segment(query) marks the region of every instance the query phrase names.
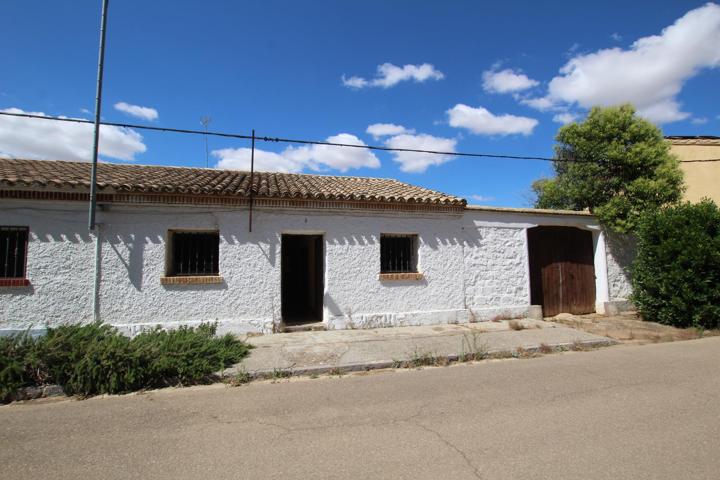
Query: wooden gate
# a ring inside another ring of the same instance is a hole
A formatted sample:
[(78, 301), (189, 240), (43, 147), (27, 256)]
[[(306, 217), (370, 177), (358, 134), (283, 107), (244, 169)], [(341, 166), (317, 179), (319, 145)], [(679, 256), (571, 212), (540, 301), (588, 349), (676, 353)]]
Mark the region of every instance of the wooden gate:
[(571, 227), (548, 227), (543, 226), (528, 229), (528, 233), (531, 293), (531, 304), (543, 306), (543, 314), (547, 317), (563, 313), (582, 314), (595, 312), (595, 278), (593, 254), (593, 241), (591, 232)]

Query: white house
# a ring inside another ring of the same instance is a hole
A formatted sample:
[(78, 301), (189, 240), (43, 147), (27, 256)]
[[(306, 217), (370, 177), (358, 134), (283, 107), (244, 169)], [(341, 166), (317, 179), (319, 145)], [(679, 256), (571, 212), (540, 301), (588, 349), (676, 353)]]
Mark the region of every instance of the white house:
[(98, 226), (93, 232), (86, 228), (90, 167), (88, 163), (0, 159), (0, 333), (99, 319), (132, 333), (149, 325), (171, 326), (217, 320), (220, 331), (271, 332), (299, 326), (333, 329), (465, 322), (536, 315), (541, 305), (546, 314), (600, 312), (627, 299), (630, 287), (625, 273), (628, 251), (609, 242), (593, 216), (579, 212), (469, 207), (463, 199), (388, 179), (255, 172), (252, 190), (248, 172), (100, 163), (98, 174)]

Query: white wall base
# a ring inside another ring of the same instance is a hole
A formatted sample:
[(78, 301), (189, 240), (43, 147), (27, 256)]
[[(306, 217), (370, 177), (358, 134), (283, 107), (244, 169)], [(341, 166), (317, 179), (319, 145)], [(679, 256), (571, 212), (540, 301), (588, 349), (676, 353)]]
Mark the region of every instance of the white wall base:
[[(215, 320), (174, 322), (163, 322), (131, 323), (118, 324), (109, 323), (123, 334), (130, 336), (134, 336), (140, 333), (154, 328), (158, 326), (164, 329), (172, 330), (184, 326), (196, 327), (203, 323), (212, 323), (217, 322), (217, 334), (222, 335), (226, 333), (242, 334), (251, 333), (255, 333), (268, 334), (273, 332), (273, 323), (272, 319), (259, 319), (247, 320), (225, 319), (219, 319)], [(5, 336), (27, 332), (33, 336), (45, 335), (47, 327), (35, 326), (11, 326), (0, 329), (0, 336)], [(54, 328), (60, 325), (53, 325)]]
[(368, 313), (329, 317), (326, 323), (326, 327), (330, 330), (353, 329), (363, 329), (404, 326), (415, 326), (439, 324), (449, 324), (466, 323), (470, 321), (468, 311), (461, 308), (461, 310), (449, 310), (393, 313)]

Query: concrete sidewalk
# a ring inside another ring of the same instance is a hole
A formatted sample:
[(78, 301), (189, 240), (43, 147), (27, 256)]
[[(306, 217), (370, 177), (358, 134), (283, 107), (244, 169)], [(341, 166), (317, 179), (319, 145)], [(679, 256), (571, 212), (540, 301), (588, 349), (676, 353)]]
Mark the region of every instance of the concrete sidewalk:
[(450, 325), (386, 328), (363, 330), (343, 330), (285, 333), (251, 337), (243, 339), (255, 347), (243, 362), (225, 371), (225, 375), (232, 375), (242, 370), (254, 377), (276, 375), (281, 371), (285, 374), (300, 374), (327, 373), (335, 370), (352, 371), (396, 367), (413, 361), (432, 357), (453, 361), (469, 356), (481, 357), (517, 354), (519, 348), (531, 352), (550, 347), (556, 349), (566, 348), (607, 346), (618, 342), (611, 339), (577, 330), (555, 323), (525, 319), (513, 321), (515, 327), (521, 325), (522, 330), (515, 330), (509, 321)]

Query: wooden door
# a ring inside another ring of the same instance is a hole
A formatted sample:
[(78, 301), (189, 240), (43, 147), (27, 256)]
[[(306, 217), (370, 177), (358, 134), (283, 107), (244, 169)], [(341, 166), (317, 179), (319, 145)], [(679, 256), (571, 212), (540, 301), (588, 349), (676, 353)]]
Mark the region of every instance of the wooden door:
[(595, 280), (592, 232), (570, 227), (535, 227), (528, 230), (529, 255), (531, 282), (531, 304), (543, 305), (543, 314), (547, 317), (561, 313), (582, 314), (595, 312)]

